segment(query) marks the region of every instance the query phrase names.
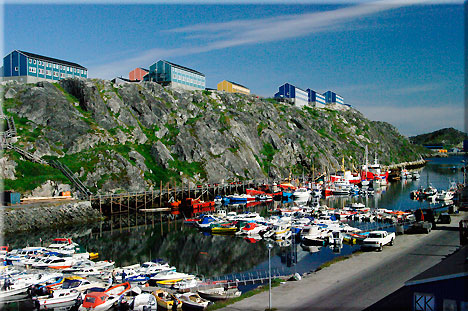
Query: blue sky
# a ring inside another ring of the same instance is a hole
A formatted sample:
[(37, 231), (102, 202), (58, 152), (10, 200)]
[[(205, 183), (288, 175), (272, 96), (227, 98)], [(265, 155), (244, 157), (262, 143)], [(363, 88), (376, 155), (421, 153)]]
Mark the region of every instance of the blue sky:
[(310, 88), (322, 92), (332, 90), (343, 96), (346, 102), (354, 106), (370, 119), (386, 121), (394, 125), (405, 135), (419, 134), (447, 127), (464, 128), (463, 92), (464, 88), (464, 14), (462, 1), (439, 1), (435, 4), (421, 1), (335, 1), (330, 3), (305, 1), (289, 4), (279, 1), (235, 1), (228, 4), (216, 4), (212, 1), (172, 4), (147, 0), (130, 5), (123, 2), (91, 2), (87, 4), (64, 4), (60, 2), (36, 1), (5, 2), (4, 9), (3, 55), (17, 49), (79, 63), (88, 68), (90, 77), (109, 79), (118, 76), (128, 76), (128, 72), (136, 67), (148, 67), (159, 59), (165, 59), (201, 71), (206, 75), (207, 87), (215, 88), (217, 83), (225, 79), (235, 81), (251, 88), (253, 93), (267, 97), (272, 96), (281, 84), (288, 82), (304, 89)]

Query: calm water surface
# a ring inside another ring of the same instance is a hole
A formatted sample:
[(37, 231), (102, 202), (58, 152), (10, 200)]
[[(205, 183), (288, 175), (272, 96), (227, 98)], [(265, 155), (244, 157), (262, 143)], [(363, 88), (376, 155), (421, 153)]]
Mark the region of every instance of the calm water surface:
[[(99, 253), (99, 260), (114, 260), (117, 266), (123, 266), (158, 258), (164, 259), (180, 271), (212, 278), (239, 278), (248, 273), (264, 273), (268, 268), (268, 255), (267, 242), (263, 240), (257, 241), (234, 236), (213, 236), (183, 225), (181, 221), (175, 221), (159, 223), (159, 216), (147, 216), (146, 225), (134, 225), (141, 223), (143, 216), (133, 217), (117, 216), (103, 223), (30, 233), (10, 235), (5, 237), (5, 241), (14, 248), (38, 245), (40, 238), (47, 243), (56, 237), (71, 237), (87, 250)], [(463, 157), (456, 156), (447, 158), (433, 158), (420, 172), (420, 180), (394, 182), (376, 192), (373, 197), (332, 197), (322, 200), (322, 203), (332, 207), (344, 206), (352, 202), (362, 202), (368, 207), (398, 210), (412, 210), (428, 206), (430, 203), (410, 200), (409, 191), (431, 184), (438, 189), (448, 189), (450, 181), (463, 182), (463, 174), (461, 170)], [(345, 245), (340, 249), (332, 249), (328, 247), (305, 247), (295, 243), (283, 246), (275, 244), (271, 254), (272, 269), (277, 272), (287, 274), (297, 272), (301, 273), (308, 272), (335, 257), (349, 254), (360, 247)], [(273, 206), (259, 206), (251, 208), (266, 216), (266, 210)], [(10, 306), (10, 310), (23, 309), (17, 306)], [(247, 209), (241, 208), (240, 212)]]

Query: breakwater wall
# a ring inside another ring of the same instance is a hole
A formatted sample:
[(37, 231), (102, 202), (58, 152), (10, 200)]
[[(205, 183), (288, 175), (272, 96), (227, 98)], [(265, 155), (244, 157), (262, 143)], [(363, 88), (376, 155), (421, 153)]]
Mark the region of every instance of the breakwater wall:
[(90, 201), (76, 201), (59, 204), (49, 204), (45, 205), (39, 204), (31, 206), (22, 206), (18, 207), (4, 208), (1, 218), (1, 231), (4, 233), (11, 233), (23, 231), (30, 231), (39, 230), (47, 228), (60, 228), (68, 225), (90, 223), (102, 219), (101, 213), (92, 207)]
[(404, 162), (387, 166), (385, 168), (392, 171), (396, 170), (400, 171), (403, 168), (409, 169), (413, 169), (421, 167), (425, 165), (429, 161), (422, 159), (420, 160), (408, 162)]

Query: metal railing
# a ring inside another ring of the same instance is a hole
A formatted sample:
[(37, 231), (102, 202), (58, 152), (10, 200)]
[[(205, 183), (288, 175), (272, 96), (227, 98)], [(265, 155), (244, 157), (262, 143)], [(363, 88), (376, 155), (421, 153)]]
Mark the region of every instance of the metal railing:
[(73, 184), (80, 192), (80, 194), (89, 198), (92, 193), (91, 192), (82, 182), (79, 178), (75, 177), (74, 173), (64, 164), (56, 160), (52, 160), (49, 164), (53, 167), (59, 169)]

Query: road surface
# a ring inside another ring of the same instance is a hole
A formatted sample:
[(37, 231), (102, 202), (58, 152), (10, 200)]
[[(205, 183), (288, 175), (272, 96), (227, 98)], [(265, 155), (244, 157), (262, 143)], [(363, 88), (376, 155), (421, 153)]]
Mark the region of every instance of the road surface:
[[(458, 224), (460, 220), (468, 218), (468, 212), (460, 212), (460, 215), (452, 217), (452, 223), (448, 225), (439, 225), (437, 230), (433, 230), (428, 234), (408, 234), (396, 237), (395, 246), (385, 246), (383, 252), (368, 251), (354, 255), (349, 259), (336, 263), (327, 268), (306, 276), (300, 281), (290, 281), (278, 287), (272, 289), (272, 308), (279, 310), (312, 310), (323, 311), (334, 310), (347, 311), (362, 310), (370, 306), (403, 286), (406, 281), (438, 263), (446, 256), (454, 252), (459, 246)], [(220, 309), (226, 311), (249, 310), (264, 310), (268, 308), (268, 291), (267, 291)]]

